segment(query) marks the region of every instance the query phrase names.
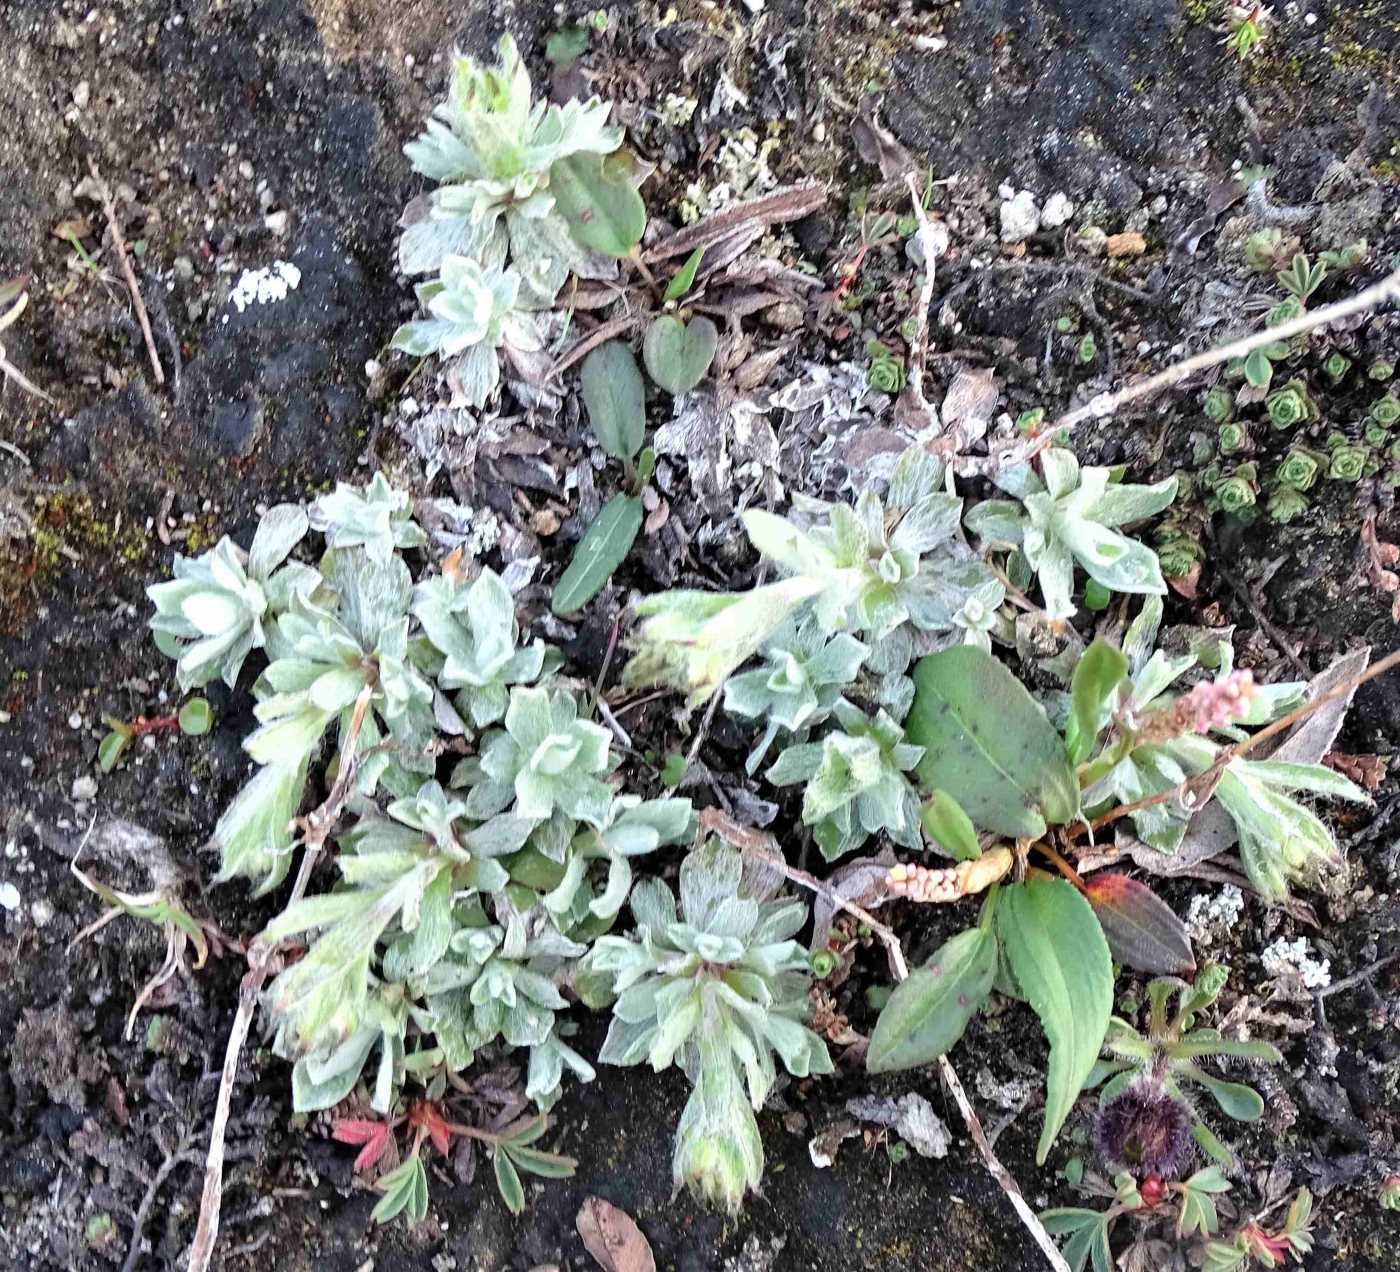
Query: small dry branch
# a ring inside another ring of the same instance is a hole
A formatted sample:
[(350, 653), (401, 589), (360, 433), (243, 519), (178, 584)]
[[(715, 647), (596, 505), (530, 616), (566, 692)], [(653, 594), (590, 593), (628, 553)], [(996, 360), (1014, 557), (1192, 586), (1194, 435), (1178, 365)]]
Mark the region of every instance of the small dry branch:
[(120, 267), (132, 298), (151, 364), (156, 384), (165, 385), (165, 376), (159, 357), (149, 318), (127, 251), (110, 187), (100, 176), (95, 160), (89, 157), (88, 164), (89, 172), (101, 193), (104, 212), (107, 220)]

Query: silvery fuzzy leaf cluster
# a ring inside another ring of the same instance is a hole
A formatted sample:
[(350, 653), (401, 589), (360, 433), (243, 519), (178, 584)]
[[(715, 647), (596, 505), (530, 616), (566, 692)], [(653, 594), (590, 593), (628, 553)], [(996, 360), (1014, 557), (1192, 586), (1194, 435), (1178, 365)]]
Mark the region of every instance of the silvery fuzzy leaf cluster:
[(177, 661), (177, 677), (182, 691), (204, 686), (217, 677), (233, 688), (248, 653), (266, 646), (266, 626), (289, 607), (295, 594), (312, 590), (320, 580), (315, 571), (286, 559), (308, 531), (306, 512), (294, 505), (278, 505), (263, 515), (248, 553), (226, 536), (210, 551), (196, 558), (175, 557), (172, 580), (147, 588), (157, 611), (150, 622), (158, 648)]
[(614, 996), (612, 1024), (599, 1058), (603, 1062), (630, 1066), (646, 1061), (658, 1072), (675, 1064), (685, 1070), (693, 1089), (676, 1134), (672, 1176), (677, 1188), (685, 1184), (707, 1199), (735, 1210), (762, 1175), (763, 1153), (754, 1111), (762, 1107), (776, 1081), (778, 1059), (794, 1077), (831, 1072), (832, 1064), (823, 1041), (805, 1024), (810, 973), (806, 954), (793, 937), (807, 919), (805, 902), (775, 898), (746, 876), (741, 853), (716, 840), (692, 851), (680, 868), (679, 901), (660, 881), (648, 880), (634, 888), (630, 906), (637, 926), (632, 937), (600, 937), (581, 969), (581, 977), (599, 986), (599, 999)]
[(986, 544), (1020, 548), (1039, 580), (1045, 610), (1052, 619), (1073, 617), (1074, 568), (1076, 563), (1095, 581), (1111, 592), (1164, 595), (1166, 586), (1155, 551), (1119, 532), (1117, 527), (1146, 519), (1166, 508), (1176, 496), (1176, 477), (1148, 486), (1111, 481), (1111, 470), (1103, 467), (1081, 467), (1071, 450), (1051, 447), (1040, 453), (1043, 479), (1028, 463), (994, 474), (993, 481), (1016, 500), (986, 500), (971, 507), (964, 521)]
[[(343, 484), (310, 508), (277, 508), (267, 514), (246, 556), (226, 541), (153, 591), (161, 639), (197, 617), (210, 629), (201, 640), (232, 632), (220, 658), (260, 648), (269, 660), (253, 685), (256, 726), (243, 745), (258, 767), (220, 819), (212, 838), (222, 854), (221, 879), (250, 878), (265, 892), (286, 877), (308, 778), (328, 736), (344, 741), (360, 711), (351, 802), (357, 819), (336, 834), (338, 887), (291, 905), (263, 934), (269, 942), (307, 933), (308, 953), (279, 974), (264, 994), (278, 1053), (292, 1060), (296, 1108), (330, 1108), (363, 1084), (374, 1108), (388, 1113), (408, 1082), (434, 1089), (488, 1046), (529, 1049), (526, 1092), (543, 1109), (556, 1098), (566, 1072), (589, 1080), (593, 1068), (563, 1037), (563, 992), (594, 937), (611, 926), (631, 890), (633, 859), (690, 837), (695, 819), (687, 799), (646, 800), (618, 790), (610, 733), (584, 716), (571, 689), (553, 678), (560, 656), (540, 641), (523, 641), (511, 590), (487, 568), (468, 581), (455, 563), (416, 582), (404, 555), (427, 543), (407, 497), (378, 474), (363, 488)], [(314, 525), (328, 544), (317, 569), (286, 558)], [(468, 752), (445, 789), (435, 778), (444, 741)]]
[(597, 98), (555, 105), (532, 101), (532, 83), (513, 39), (508, 34), (500, 41), (497, 64), (489, 67), (461, 54), (454, 56), (447, 100), (437, 107), (423, 134), (404, 148), (416, 171), (439, 184), (406, 212), (398, 264), (406, 275), (436, 275), (416, 290), (428, 317), (401, 326), (392, 343), (414, 355), (450, 358), (467, 405), (483, 406), (500, 381), (498, 348), (538, 351), (543, 337), (534, 314), (551, 306), (570, 273), (592, 278), (611, 276), (614, 266), (577, 243), (549, 188), (553, 165), (580, 154), (608, 155), (621, 145), (622, 130), (608, 125), (609, 105)]
[(833, 726), (818, 741), (797, 743), (785, 749), (765, 775), (776, 787), (804, 783), (802, 821), (813, 828), (814, 837), (825, 859), (832, 860), (860, 846), (870, 835), (886, 834), (896, 843), (915, 850), (922, 846), (919, 797), (907, 775), (923, 756), (924, 748), (904, 741), (904, 730), (885, 710), (878, 710), (873, 717), (845, 700), (836, 703)]
[[(1288, 882), (1336, 861), (1339, 850), (1326, 823), (1292, 795), (1304, 793), (1365, 803), (1367, 794), (1335, 770), (1319, 765), (1236, 757), (1223, 768), (1212, 797), (1233, 821), (1241, 859), (1251, 880), (1263, 895), (1279, 898), (1287, 894)], [(1132, 803), (1175, 789), (1190, 777), (1207, 772), (1217, 761), (1223, 748), (1248, 736), (1244, 728), (1228, 726), (1207, 737), (1190, 733), (1167, 740), (1135, 744), (1082, 796), (1086, 810)], [(1174, 701), (1173, 685), (1207, 656), (1222, 677), (1231, 673), (1234, 651), (1227, 640), (1175, 656), (1155, 647), (1163, 610), (1161, 599), (1150, 596), (1123, 640), (1129, 660), (1129, 681), (1117, 710), (1130, 722)], [(1173, 798), (1131, 814), (1136, 835), (1145, 843), (1165, 854), (1178, 851), (1194, 811)], [(1301, 704), (1306, 686), (1300, 681), (1256, 686), (1249, 711), (1237, 724), (1250, 727), (1264, 726)]]
[(643, 620), (625, 678), (632, 684), (665, 684), (688, 690), (693, 704), (705, 701), (746, 660), (765, 647), (782, 624), (811, 615), (819, 631), (828, 636), (850, 631), (872, 647), (903, 637), (953, 633), (957, 639), (980, 622), (967, 606), (974, 598), (983, 609), (997, 610), (1004, 598), (1004, 586), (958, 537), (964, 502), (944, 488), (944, 465), (916, 445), (898, 460), (886, 497), (865, 490), (852, 506), (795, 498), (801, 520), (752, 509), (743, 515), (744, 528), (755, 548), (786, 577), (744, 593), (671, 592), (645, 599), (637, 609)]

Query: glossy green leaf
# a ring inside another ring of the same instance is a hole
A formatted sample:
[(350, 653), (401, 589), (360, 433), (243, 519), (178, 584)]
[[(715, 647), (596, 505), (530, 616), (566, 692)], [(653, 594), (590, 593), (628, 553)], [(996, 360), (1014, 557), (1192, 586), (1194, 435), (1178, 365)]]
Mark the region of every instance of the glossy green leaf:
[(632, 351), (622, 341), (612, 340), (593, 350), (584, 360), (581, 370), (582, 393), (592, 427), (599, 443), (608, 454), (629, 464), (640, 450), (645, 434), (645, 393), (643, 380)]
[(611, 499), (590, 526), (577, 546), (573, 559), (556, 585), (552, 596), (551, 607), (557, 615), (567, 615), (576, 612), (599, 592), (628, 554), (642, 526), (643, 508), (641, 498), (620, 494)]
[(1037, 1151), (1037, 1163), (1043, 1164), (1054, 1139), (1095, 1066), (1105, 1038), (1112, 1009), (1113, 989), (1112, 963), (1107, 943), (1091, 905), (1066, 880), (1037, 878), (1004, 889), (996, 913), (997, 930), (1019, 987), (1040, 1019), (1051, 1047), (1047, 1071), (1045, 1120)]
[(498, 1148), (494, 1155), (494, 1171), (499, 1192), (505, 1204), (512, 1214), (518, 1215), (524, 1212), (526, 1204), (522, 1181), (516, 1168), (505, 1151)]
[(371, 1219), (378, 1223), (384, 1223), (405, 1212), (414, 1220), (420, 1221), (426, 1216), (428, 1201), (428, 1184), (426, 1170), (421, 1158), (414, 1154), (397, 1168), (381, 1177), (379, 1186), (383, 1194), (371, 1213)]
[(704, 253), (704, 247), (695, 250), (671, 279), (665, 290), (663, 299), (667, 302), (676, 301), (688, 294), (693, 286), (697, 271)]
[(1113, 957), (1120, 964), (1142, 972), (1186, 976), (1194, 973), (1196, 965), (1186, 927), (1166, 903), (1141, 882), (1116, 872), (1094, 876), (1086, 881), (1086, 895), (1099, 919)]
[(1209, 1092), (1222, 1112), (1234, 1120), (1249, 1123), (1257, 1122), (1263, 1114), (1264, 1104), (1262, 1097), (1252, 1088), (1244, 1084), (1225, 1081), (1215, 1078), (1194, 1065), (1182, 1065), (1177, 1070), (1179, 1078), (1201, 1085)]
[(921, 823), (926, 832), (936, 840), (938, 844), (958, 860), (972, 860), (981, 856), (981, 847), (978, 841), (974, 824), (956, 799), (942, 789), (934, 791), (921, 808)]
[(107, 773), (112, 771), (120, 761), (130, 741), (130, 736), (116, 731), (111, 731), (103, 737), (98, 749), (98, 764), (102, 772)]
[(630, 155), (622, 150), (605, 156), (589, 152), (577, 153), (556, 162), (550, 170), (549, 189), (575, 240), (587, 248), (612, 257), (626, 257), (640, 241), (646, 224), (645, 206), (636, 188), (636, 179)]
[(1097, 638), (1082, 655), (1074, 670), (1071, 686), (1071, 712), (1066, 730), (1066, 744), (1072, 764), (1080, 764), (1090, 756), (1099, 732), (1108, 715), (1114, 696), (1128, 669), (1128, 659), (1119, 649)]
[(959, 803), (975, 824), (1009, 837), (1040, 837), (1047, 825), (1068, 822), (1079, 810), (1079, 789), (1063, 741), (1031, 694), (999, 660), (976, 646), (959, 646), (921, 659), (914, 671), (916, 694), (906, 725), (907, 740), (926, 749), (915, 772), (924, 789), (955, 792)]
[(988, 930), (979, 927), (954, 936), (939, 949), (925, 966), (917, 969), (895, 989), (878, 1019), (867, 1055), (867, 1068), (874, 1073), (919, 1067), (934, 1062), (957, 1042), (991, 989), (997, 961), (996, 937)]
[(648, 329), (643, 344), (643, 355), (647, 370), (656, 384), (674, 395), (688, 392), (698, 384), (708, 370), (714, 358), (718, 343), (718, 330), (708, 318), (696, 316), (686, 323), (671, 315), (664, 315), (654, 320)]
[(179, 727), (184, 734), (191, 736), (201, 736), (208, 733), (212, 724), (213, 713), (208, 701), (202, 697), (196, 697), (183, 704), (178, 716)]

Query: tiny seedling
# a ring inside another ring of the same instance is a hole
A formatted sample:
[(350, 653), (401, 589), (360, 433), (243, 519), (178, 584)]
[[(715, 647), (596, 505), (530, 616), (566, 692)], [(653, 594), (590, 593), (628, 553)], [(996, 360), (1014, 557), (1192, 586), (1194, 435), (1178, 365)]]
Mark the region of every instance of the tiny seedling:
[(615, 339), (590, 352), (581, 369), (583, 397), (594, 434), (603, 450), (624, 465), (626, 489), (609, 500), (581, 538), (571, 560), (555, 587), (550, 605), (557, 615), (576, 613), (604, 587), (630, 551), (644, 521), (642, 493), (654, 470), (655, 453), (644, 447), (646, 422), (645, 387), (631, 349)]

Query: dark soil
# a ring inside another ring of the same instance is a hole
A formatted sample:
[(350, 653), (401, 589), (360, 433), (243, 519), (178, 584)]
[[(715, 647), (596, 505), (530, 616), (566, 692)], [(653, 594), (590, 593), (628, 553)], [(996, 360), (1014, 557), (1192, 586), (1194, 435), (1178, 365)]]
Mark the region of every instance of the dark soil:
[[(365, 373), (413, 302), (393, 270), (394, 220), (417, 188), (399, 151), (440, 93), (453, 44), (479, 54), (510, 28), (544, 84), (543, 38), (561, 22), (548, 3), (420, 0), (8, 0), (0, 10), (0, 275), (32, 273), (30, 312), (3, 336), (11, 360), (59, 400), (55, 409), (6, 385), (0, 416), (0, 879), (19, 890), (19, 907), (1, 913), (0, 1266), (21, 1269), (178, 1268), (192, 1233), (210, 1112), (241, 968), (234, 952), (171, 984), (124, 1039), (127, 1011), (164, 952), (150, 927), (123, 919), (69, 950), (100, 907), (66, 869), (90, 822), (126, 821), (158, 838), (188, 880), (189, 905), (231, 934), (253, 933), (276, 909), (235, 888), (203, 889), (215, 866), (200, 844), (246, 772), (247, 695), (211, 690), (218, 725), (207, 738), (152, 733), (112, 775), (95, 767), (103, 717), (162, 716), (175, 692), (169, 665), (147, 639), (145, 586), (167, 575), (172, 554), (251, 534), (258, 507), (367, 474), (371, 462), (422, 475), (395, 434), (397, 393)], [(613, 29), (584, 63), (658, 169), (652, 211), (663, 218), (697, 171), (714, 183), (709, 132), (663, 126), (653, 112), (670, 91), (710, 102), (722, 71), (744, 97), (705, 127), (772, 129), (777, 179), (813, 174), (833, 182), (827, 208), (796, 227), (795, 242), (829, 285), (860, 245), (848, 195), (904, 210), (851, 142), (851, 111), (876, 79), (888, 128), (936, 177), (961, 176), (935, 203), (956, 228), (934, 307), (956, 294), (960, 332), (938, 332), (937, 389), (961, 363), (995, 367), (1011, 414), (1162, 365), (1177, 342), (1210, 340), (1213, 281), (1260, 290), (1224, 250), (1236, 206), (1186, 249), (1236, 161), (1273, 165), (1275, 201), (1301, 204), (1333, 178), (1311, 250), (1367, 236), (1381, 264), (1399, 250), (1400, 14), (1393, 3), (1311, 2), (1243, 69), (1218, 46), (1205, 0), (962, 0), (961, 4), (770, 0), (761, 17), (739, 4), (680, 2), (664, 24), (654, 6), (613, 5)], [(685, 1090), (680, 1075), (603, 1069), (594, 1085), (567, 1087), (549, 1143), (580, 1158), (576, 1179), (533, 1187), (527, 1216), (511, 1219), (488, 1182), (437, 1182), (427, 1224), (371, 1229), (373, 1194), (351, 1180), (350, 1151), (291, 1116), (286, 1065), (250, 1048), (232, 1129), (221, 1266), (231, 1269), (487, 1269), (590, 1266), (572, 1226), (581, 1199), (601, 1194), (637, 1218), (665, 1269), (946, 1269), (1036, 1267), (1037, 1255), (930, 1075), (791, 1084), (761, 1120), (769, 1162), (764, 1195), (731, 1222), (670, 1196), (669, 1143)], [(1400, 966), (1325, 1002), (1271, 1003), (1256, 1030), (1286, 1050), (1282, 1072), (1250, 1074), (1270, 1098), (1267, 1120), (1236, 1142), (1260, 1180), (1273, 1168), (1318, 1194), (1318, 1249), (1308, 1267), (1393, 1268), (1400, 1218), (1376, 1203), (1380, 1175), (1400, 1168)], [(1364, 642), (1384, 653), (1397, 643), (1389, 598), (1372, 587), (1357, 526), (1374, 509), (1383, 541), (1400, 539), (1388, 488), (1330, 484), (1302, 523), (1216, 529), (1197, 597), (1175, 601), (1178, 622), (1237, 622), (1244, 662), (1281, 676)], [(1311, 896), (1319, 927), (1254, 903), (1213, 955), (1235, 967), (1235, 997), (1264, 982), (1258, 952), (1278, 936), (1307, 934), (1338, 980), (1397, 949), (1396, 782), (1387, 779), (1371, 809), (1342, 822), (1351, 866), (1332, 896)], [(995, 190), (1001, 182), (1075, 200), (1072, 226), (1029, 243), (1030, 263), (1063, 260), (1062, 234), (1086, 222), (1145, 233), (1147, 254), (1109, 272), (1157, 298), (1146, 304), (1062, 270), (1010, 267), (975, 276), (968, 261), (997, 259)], [(1035, 1205), (1075, 1203), (1063, 1179), (1033, 1166), (1043, 1042), (1019, 1008), (980, 1019), (953, 1058), (990, 1126), (1004, 1118), (994, 1099), (1029, 1077), (1029, 1103), (996, 1144)], [(812, 1167), (806, 1141), (841, 1117), (849, 1096), (923, 1088), (957, 1134), (946, 1159), (892, 1162), (883, 1145), (849, 1140), (830, 1169)], [(863, 358), (866, 335), (892, 336), (917, 285), (898, 250), (880, 249), (864, 264), (856, 311), (810, 309), (775, 385), (809, 359)], [(748, 567), (730, 528), (696, 536), (715, 502), (690, 497), (677, 470), (671, 528), (620, 576), (626, 587), (721, 586)], [(100, 207), (76, 192), (91, 159), (117, 189), (167, 383), (157, 387), (122, 279), (84, 269), (54, 227), (83, 215), (90, 250), (106, 231)], [(1201, 417), (1188, 394), (1084, 435), (1080, 449), (1143, 474), (1190, 470)], [(571, 498), (521, 479), (529, 464), (505, 450), (437, 478), (516, 515)], [(1390, 755), (1400, 740), (1400, 693), (1391, 681), (1362, 690), (1339, 749)], [(240, 272), (284, 259), (303, 277), (285, 303), (238, 312), (226, 298)], [(1053, 318), (1069, 310), (1097, 333), (1105, 358), (1088, 371), (1040, 358)], [(581, 672), (596, 672), (626, 589), (614, 588), (569, 644)], [(953, 930), (958, 917), (891, 912), (914, 955)], [(661, 705), (637, 724), (639, 746), (675, 750), (691, 729)], [(1393, 317), (1349, 335), (1370, 356), (1400, 357)], [(718, 772), (742, 752), (738, 732), (720, 723), (700, 758)], [(850, 984), (852, 1024), (869, 1026), (860, 990), (885, 978), (872, 950)], [(783, 478), (802, 489), (809, 438), (783, 437)], [(542, 439), (577, 459), (576, 408)], [(552, 579), (578, 523), (539, 540)], [(93, 866), (138, 890), (150, 885), (139, 860)], [(1181, 913), (1204, 884), (1174, 880), (1163, 893)], [(601, 1023), (581, 1018), (583, 1051), (597, 1050)], [(1369, 397), (1328, 404), (1355, 419)], [(146, 1244), (126, 1255), (138, 1210)]]

